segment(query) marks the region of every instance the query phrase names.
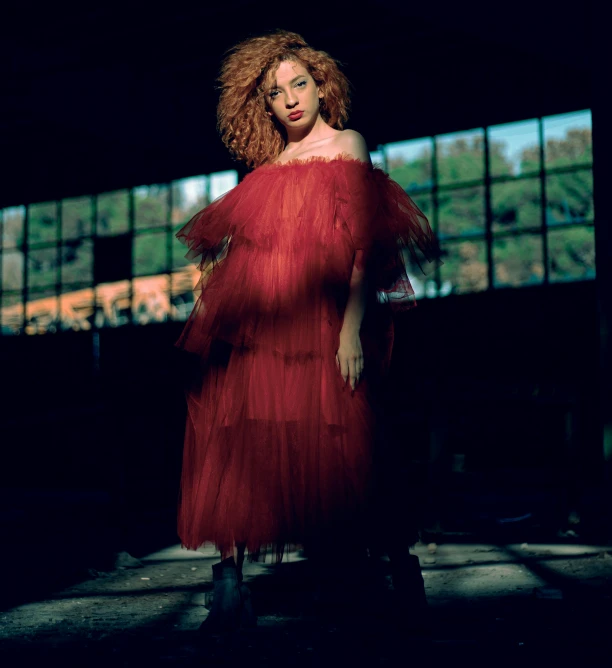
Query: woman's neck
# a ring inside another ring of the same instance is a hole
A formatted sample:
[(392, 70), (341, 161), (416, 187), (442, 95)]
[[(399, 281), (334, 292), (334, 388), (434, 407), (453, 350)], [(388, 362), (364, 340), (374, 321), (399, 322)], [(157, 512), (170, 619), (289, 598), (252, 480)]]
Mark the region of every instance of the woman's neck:
[(319, 113), (315, 122), (310, 128), (296, 129), (289, 133), (288, 131), (288, 138), (285, 147), (285, 151), (292, 153), (298, 153), (306, 150), (308, 146), (322, 140), (329, 138), (335, 131), (327, 125)]

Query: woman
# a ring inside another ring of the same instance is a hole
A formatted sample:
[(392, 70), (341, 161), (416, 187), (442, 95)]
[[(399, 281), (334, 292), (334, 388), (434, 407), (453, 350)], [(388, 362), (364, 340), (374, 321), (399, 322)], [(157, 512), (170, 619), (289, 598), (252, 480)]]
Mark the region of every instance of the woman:
[(202, 375), (187, 391), (188, 408), (178, 525), (182, 545), (194, 550), (208, 540), (220, 547), (222, 562), (213, 566), (214, 600), (206, 625), (224, 628), (255, 623), (245, 586), (240, 584), (245, 548), (253, 555), (270, 545), (280, 560), (287, 543), (305, 544), (312, 555), (322, 555), (348, 545), (358, 547), (366, 542), (375, 418), (374, 395), (389, 362), (393, 337), (391, 311), (414, 306), (414, 294), (405, 271), (404, 255), (419, 264), (436, 256), (436, 243), (426, 218), (402, 189), (381, 170), (372, 167), (365, 141), (358, 132), (342, 129), (347, 119), (349, 83), (330, 56), (312, 48), (297, 33), (279, 32), (246, 40), (229, 51), (221, 69), (218, 126), (224, 142), (235, 157), (253, 169), (238, 186), (195, 215), (176, 236), (189, 247), (188, 257), (199, 259), (202, 272), (201, 293), (177, 345), (201, 358)]

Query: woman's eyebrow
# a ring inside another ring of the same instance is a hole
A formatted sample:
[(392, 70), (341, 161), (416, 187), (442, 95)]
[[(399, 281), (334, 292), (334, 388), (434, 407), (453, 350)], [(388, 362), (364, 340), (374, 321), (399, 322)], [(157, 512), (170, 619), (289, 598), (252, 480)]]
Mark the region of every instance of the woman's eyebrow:
[[(307, 75), (303, 74), (295, 77), (288, 83), (291, 84), (298, 80), (299, 78), (304, 77)], [(268, 89), (271, 90), (272, 90), (278, 87), (279, 86), (275, 83), (276, 84), (272, 86)]]

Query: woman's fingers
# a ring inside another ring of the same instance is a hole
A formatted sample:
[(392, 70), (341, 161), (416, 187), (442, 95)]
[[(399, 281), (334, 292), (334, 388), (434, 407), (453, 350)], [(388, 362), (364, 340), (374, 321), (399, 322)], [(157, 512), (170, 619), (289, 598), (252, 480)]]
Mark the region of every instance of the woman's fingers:
[(360, 380), (363, 373), (364, 367), (363, 357), (354, 359), (354, 371), (352, 377), (351, 384), (353, 391)]
[(343, 358), (338, 352), (336, 355), (336, 362), (339, 370), (345, 383), (349, 380), (351, 389), (354, 390), (363, 373), (364, 365), (363, 357)]
[(343, 359), (337, 354), (338, 366), (339, 370), (343, 379), (343, 382), (346, 383), (349, 376), (349, 365), (347, 359)]
[(344, 382), (346, 383), (349, 373), (348, 364), (348, 360), (342, 358), (340, 354), (336, 352), (336, 358), (337, 366), (339, 370)]

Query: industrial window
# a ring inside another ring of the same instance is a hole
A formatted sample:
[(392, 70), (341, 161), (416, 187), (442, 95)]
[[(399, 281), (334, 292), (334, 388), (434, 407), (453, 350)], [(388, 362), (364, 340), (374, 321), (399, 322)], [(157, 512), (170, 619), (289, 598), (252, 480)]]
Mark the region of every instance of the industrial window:
[(546, 284), (553, 282), (594, 279), (595, 271), (591, 114), (588, 110), (380, 146), (373, 157), (410, 195), (430, 220), (441, 241), (444, 263), (434, 276), (424, 278), (415, 271), (412, 277), (417, 297), (433, 297), (498, 288)]
[[(410, 272), (417, 296), (431, 298), (478, 291), (590, 279), (595, 276), (591, 117), (589, 110), (383, 145), (371, 154), (373, 161), (383, 167), (408, 193), (428, 217), (442, 244), (444, 264), (430, 277)], [(0, 322), (2, 334), (31, 334), (187, 319), (193, 305), (193, 289), (198, 270), (184, 258), (185, 250), (174, 238), (175, 231), (200, 209), (237, 184), (237, 172), (229, 171), (64, 200), (9, 207), (0, 212)]]
[(193, 287), (197, 280), (197, 268), (184, 259), (186, 250), (175, 238), (175, 233), (193, 214), (236, 185), (238, 177), (234, 170), (178, 180), (168, 184), (157, 184), (69, 199), (7, 208), (0, 212), (0, 261), (2, 281), (0, 288), (0, 326), (3, 334), (35, 334), (149, 323), (170, 320), (185, 320), (193, 306)]

